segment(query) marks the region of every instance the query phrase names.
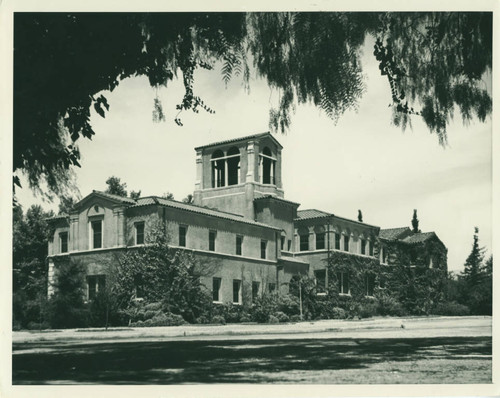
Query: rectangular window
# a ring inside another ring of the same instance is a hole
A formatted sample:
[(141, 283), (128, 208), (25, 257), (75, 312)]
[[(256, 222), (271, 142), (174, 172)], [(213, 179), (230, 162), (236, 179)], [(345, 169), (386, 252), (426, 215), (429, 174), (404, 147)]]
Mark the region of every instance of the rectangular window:
[(187, 227), (183, 225), (180, 225), (179, 228), (179, 246), (182, 247), (186, 247), (186, 241)]
[(233, 303), (238, 304), (242, 303), (241, 302), (241, 280), (233, 280)]
[(258, 299), (259, 295), (260, 286), (260, 282), (252, 282), (252, 301), (254, 302)]
[(209, 231), (209, 251), (215, 251), (216, 233), (216, 231)]
[(61, 253), (65, 253), (68, 252), (68, 232), (61, 232), (60, 234), (59, 232), (60, 247), (60, 251)]
[(286, 238), (283, 236), (281, 236), (281, 249), (282, 251), (285, 250), (285, 244)]
[(350, 293), (349, 288), (349, 274), (346, 272), (338, 272), (337, 275), (338, 286), (339, 294), (348, 294)]
[(370, 274), (366, 274), (365, 277), (365, 295), (370, 297), (374, 295), (374, 287), (375, 279), (374, 275)]
[(372, 256), (373, 256), (373, 243), (369, 241), (368, 240), (369, 251), (369, 255)]
[(299, 235), (300, 237), (300, 251), (308, 251), (309, 249), (309, 235), (307, 234), (303, 235)]
[(220, 292), (221, 282), (221, 278), (218, 278), (214, 277), (213, 280), (213, 289), (212, 287), (213, 295), (213, 301), (216, 302), (220, 302), (221, 300)]
[(336, 250), (340, 250), (341, 241), (341, 237), (340, 234), (336, 233), (335, 234), (335, 248)]
[(143, 299), (144, 297), (144, 284), (143, 280), (142, 275), (137, 275), (134, 277), (135, 297), (137, 299)]
[(269, 293), (274, 293), (276, 290), (276, 284), (274, 283), (269, 283), (268, 285), (268, 289)]
[(145, 223), (143, 222), (139, 222), (135, 223), (135, 244), (137, 245), (144, 244), (144, 239)]
[(380, 256), (380, 260), (382, 264), (387, 264), (387, 251), (386, 247), (381, 247)]
[(88, 287), (87, 296), (88, 300), (92, 300), (96, 298), (98, 292), (103, 292), (105, 289), (106, 283), (106, 279), (105, 275), (88, 275), (87, 278), (87, 283)]
[(236, 255), (242, 255), (242, 246), (243, 236), (237, 235), (236, 238)]
[(325, 293), (326, 291), (326, 270), (324, 269), (322, 270), (315, 270), (314, 273), (316, 284), (316, 289), (317, 293)]
[(288, 242), (288, 251), (291, 251), (292, 243), (291, 239), (289, 239)]
[(366, 253), (366, 240), (362, 239), (361, 242), (361, 254), (365, 255)]
[(261, 257), (262, 259), (266, 259), (267, 243), (267, 241), (263, 240), (261, 240)]
[(350, 237), (348, 235), (344, 235), (344, 251), (348, 252), (349, 250), (349, 241)]
[(91, 223), (92, 235), (92, 248), (96, 249), (101, 248), (102, 248), (102, 220), (97, 220), (99, 221), (92, 221)]
[(316, 233), (316, 250), (326, 249), (325, 248), (325, 234), (324, 232), (322, 233)]

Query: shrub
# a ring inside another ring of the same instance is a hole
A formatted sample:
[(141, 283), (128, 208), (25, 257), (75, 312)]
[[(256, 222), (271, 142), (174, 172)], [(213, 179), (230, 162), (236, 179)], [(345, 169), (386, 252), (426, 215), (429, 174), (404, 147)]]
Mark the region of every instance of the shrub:
[(264, 323), (268, 322), (270, 315), (276, 312), (278, 307), (277, 298), (275, 295), (264, 295), (257, 299), (254, 304), (251, 310), (251, 316), (253, 320), (260, 323)]
[(155, 311), (155, 312), (162, 309), (162, 305), (163, 306), (161, 302), (153, 302), (144, 305), (144, 310), (147, 311)]
[(220, 324), (225, 325), (226, 323), (226, 321), (224, 317), (220, 315), (217, 315), (212, 318), (212, 323), (216, 324)]
[(288, 322), (290, 317), (283, 312), (279, 311), (274, 313), (274, 317), (276, 317), (280, 323)]
[(272, 324), (276, 324), (279, 323), (279, 319), (275, 316), (274, 315), (270, 315), (268, 319), (268, 323)]
[(32, 321), (28, 323), (27, 328), (30, 330), (38, 330), (49, 329), (50, 325), (46, 322), (40, 322), (42, 323)]
[(334, 307), (331, 309), (332, 319), (344, 319), (347, 317), (344, 309), (339, 307)]
[(360, 318), (367, 318), (375, 316), (377, 313), (377, 303), (373, 302), (369, 302), (367, 303), (361, 304), (358, 309), (358, 314)]
[(198, 324), (206, 324), (210, 323), (209, 318), (204, 315), (202, 315), (196, 319), (195, 323)]
[(376, 301), (378, 314), (385, 316), (402, 316), (406, 314), (401, 303), (394, 298), (388, 295), (384, 294), (377, 297)]
[(240, 318), (240, 322), (245, 323), (251, 322), (251, 319), (249, 315), (245, 314)]
[(299, 314), (300, 310), (300, 306), (298, 298), (288, 294), (287, 295), (279, 296), (277, 299), (277, 306), (278, 311), (282, 312), (289, 316), (295, 315)]
[(290, 321), (295, 322), (299, 322), (301, 321), (300, 316), (301, 315), (293, 315), (290, 317)]
[(139, 321), (131, 323), (131, 326), (136, 327), (142, 327), (163, 326), (176, 326), (183, 325), (187, 323), (180, 315), (169, 313), (170, 312), (165, 313), (158, 311), (154, 317), (146, 320), (144, 322), (139, 320)]
[(460, 304), (454, 301), (449, 302), (444, 302), (437, 304), (432, 313), (436, 315), (461, 316), (465, 316), (470, 314), (470, 308), (465, 305)]

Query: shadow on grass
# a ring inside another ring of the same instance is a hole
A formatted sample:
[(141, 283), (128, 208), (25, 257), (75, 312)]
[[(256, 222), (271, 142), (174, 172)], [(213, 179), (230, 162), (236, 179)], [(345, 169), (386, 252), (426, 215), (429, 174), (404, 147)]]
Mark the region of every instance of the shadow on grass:
[[(13, 344), (13, 384), (34, 384), (57, 383), (65, 384), (84, 383), (107, 384), (169, 384), (192, 383), (265, 383), (286, 381), (285, 377), (289, 372), (302, 371), (349, 369), (365, 369), (378, 363), (387, 361), (408, 362), (423, 359), (453, 359), (457, 355), (463, 358), (491, 355), (491, 337), (466, 338), (456, 337), (442, 338), (398, 339), (300, 339), (204, 341), (118, 342), (91, 344), (84, 344), (44, 342), (20, 344)], [(364, 383), (361, 378), (357, 383)]]

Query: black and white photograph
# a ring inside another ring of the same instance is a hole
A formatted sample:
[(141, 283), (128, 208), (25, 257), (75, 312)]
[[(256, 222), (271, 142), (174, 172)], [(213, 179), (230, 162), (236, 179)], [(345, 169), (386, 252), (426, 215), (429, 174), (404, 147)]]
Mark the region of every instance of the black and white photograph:
[(169, 388), (194, 387), (189, 396), (222, 396), (213, 386), (232, 388), (226, 396), (273, 396), (334, 396), (337, 387), (359, 386), (360, 390), (342, 390), (344, 395), (380, 395), (389, 386), (407, 386), (397, 395), (499, 395), (493, 360), (493, 271), (495, 196), (494, 177), (493, 50), (498, 4), (486, 1), (435, 9), (418, 7), (391, 11), (383, 6), (334, 10), (334, 5), (302, 4), (274, 10), (268, 6), (158, 8), (145, 6), (82, 8), (63, 4), (18, 6), (9, 1), (0, 5), (1, 20), (9, 34), (1, 43), (7, 66), (2, 122), (2, 291), (2, 374), (0, 393), (9, 396), (47, 394), (52, 386), (110, 386), (164, 386), (154, 396), (176, 396)]

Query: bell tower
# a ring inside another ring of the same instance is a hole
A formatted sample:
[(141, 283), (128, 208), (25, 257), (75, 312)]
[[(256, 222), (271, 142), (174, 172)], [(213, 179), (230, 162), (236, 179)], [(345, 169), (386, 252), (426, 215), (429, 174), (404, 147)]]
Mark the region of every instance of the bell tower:
[(195, 148), (196, 152), (196, 178), (194, 196), (194, 204), (229, 212), (239, 214), (246, 218), (255, 220), (254, 199), (265, 196), (272, 196), (283, 199), (284, 194), (281, 177), (281, 154), (282, 146), (269, 132), (260, 134), (219, 142)]

